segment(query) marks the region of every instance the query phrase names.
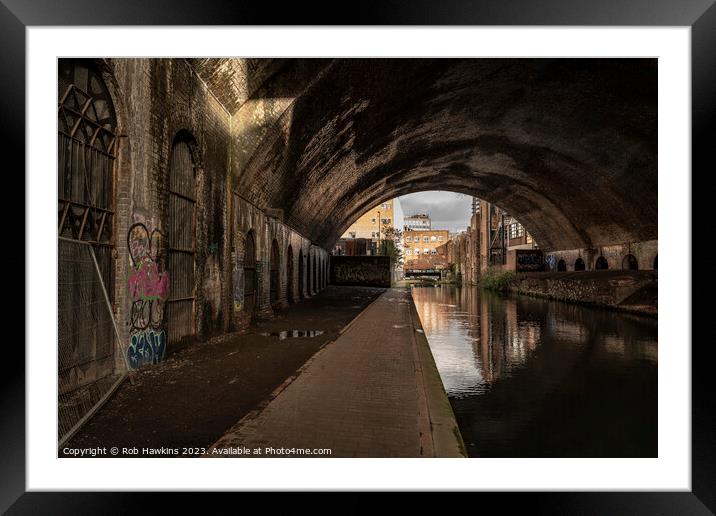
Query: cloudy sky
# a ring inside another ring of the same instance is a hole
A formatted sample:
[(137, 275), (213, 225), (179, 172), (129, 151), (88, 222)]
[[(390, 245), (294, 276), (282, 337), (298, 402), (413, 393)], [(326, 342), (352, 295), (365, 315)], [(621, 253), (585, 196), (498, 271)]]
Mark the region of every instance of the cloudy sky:
[(471, 197), (463, 194), (444, 191), (430, 191), (411, 194), (399, 198), (405, 217), (417, 213), (426, 213), (432, 218), (432, 229), (447, 229), (451, 231), (462, 231), (469, 225), (471, 214)]

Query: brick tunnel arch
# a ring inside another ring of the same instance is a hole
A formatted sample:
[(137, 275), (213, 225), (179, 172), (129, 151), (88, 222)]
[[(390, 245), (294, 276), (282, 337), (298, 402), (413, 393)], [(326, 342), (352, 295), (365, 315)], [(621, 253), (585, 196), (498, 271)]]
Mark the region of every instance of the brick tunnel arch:
[[(235, 187), (259, 206), (283, 210), (285, 221), (320, 247), (330, 250), (344, 229), (365, 210), (387, 199), (419, 191), (446, 190), (478, 196), (511, 212), (546, 250), (586, 248), (657, 238), (657, 134), (656, 130), (657, 66), (655, 59), (360, 59), (296, 60), (283, 63), (236, 111), (239, 120), (249, 119), (255, 106), (272, 115), (246, 156), (232, 166)], [(199, 70), (221, 100), (231, 96), (221, 89), (221, 66)], [(248, 137), (237, 122), (235, 136), (243, 145)]]

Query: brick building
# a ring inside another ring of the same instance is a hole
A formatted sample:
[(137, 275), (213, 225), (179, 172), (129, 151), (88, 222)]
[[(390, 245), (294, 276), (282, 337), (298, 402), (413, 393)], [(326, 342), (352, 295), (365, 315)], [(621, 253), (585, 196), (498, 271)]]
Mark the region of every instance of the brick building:
[(404, 220), (403, 212), (398, 197), (381, 203), (370, 209), (362, 215), (343, 233), (333, 249), (333, 254), (346, 255), (377, 255), (381, 240), (386, 238), (386, 230), (393, 228), (401, 228)]

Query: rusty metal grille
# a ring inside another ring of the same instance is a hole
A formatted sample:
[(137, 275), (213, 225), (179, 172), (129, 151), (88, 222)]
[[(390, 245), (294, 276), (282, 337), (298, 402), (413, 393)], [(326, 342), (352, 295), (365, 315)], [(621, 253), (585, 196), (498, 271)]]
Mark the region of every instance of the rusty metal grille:
[(168, 335), (168, 343), (175, 343), (184, 338), (195, 334), (195, 207), (195, 191), (196, 187), (194, 165), (189, 145), (185, 142), (178, 142), (173, 146), (169, 177), (168, 204), (168, 268), (170, 280), (170, 292), (166, 308)]
[(100, 404), (121, 374), (115, 367), (115, 332), (112, 309), (115, 275), (114, 244), (114, 160), (117, 142), (115, 131), (116, 119), (108, 91), (100, 76), (84, 61), (60, 60), (58, 83), (58, 363), (58, 437), (62, 442)]
[(255, 241), (253, 231), (250, 231), (247, 235), (246, 240), (244, 262), (244, 276), (245, 280), (244, 301), (246, 313), (253, 313), (256, 303), (256, 262)]
[(278, 300), (280, 283), (280, 256), (277, 242), (274, 240), (272, 243), (270, 270), (270, 301), (272, 304)]

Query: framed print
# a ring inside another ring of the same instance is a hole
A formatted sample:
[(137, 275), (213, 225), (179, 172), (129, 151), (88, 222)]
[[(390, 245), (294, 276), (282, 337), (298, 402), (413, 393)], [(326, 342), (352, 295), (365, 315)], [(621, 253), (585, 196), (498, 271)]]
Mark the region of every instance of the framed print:
[[(95, 5), (79, 0), (54, 5), (1, 0), (3, 115), (8, 171), (23, 170), (27, 244), (20, 253), (25, 274), (25, 349), (10, 347), (2, 409), (6, 420), (2, 508), (12, 513), (92, 510), (109, 502), (124, 512), (143, 506), (147, 498), (128, 493), (66, 493), (70, 491), (471, 491), (502, 506), (516, 502), (539, 512), (710, 513), (716, 512), (710, 350), (692, 337), (692, 309), (709, 305), (692, 300), (692, 244), (705, 225), (691, 197), (693, 172), (713, 165), (716, 8), (711, 3), (578, 6), (556, 1), (535, 8), (520, 2), (387, 4), (358, 12), (352, 19), (325, 19), (306, 6), (284, 10), (229, 2)], [(490, 491), (531, 491), (507, 502)]]

